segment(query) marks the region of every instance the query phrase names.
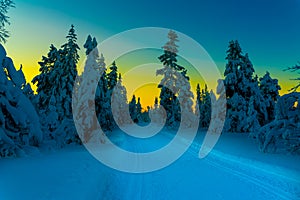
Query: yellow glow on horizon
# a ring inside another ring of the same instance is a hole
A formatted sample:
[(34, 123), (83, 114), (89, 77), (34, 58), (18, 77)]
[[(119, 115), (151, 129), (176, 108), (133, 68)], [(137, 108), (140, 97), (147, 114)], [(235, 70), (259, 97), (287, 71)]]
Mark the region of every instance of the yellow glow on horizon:
[[(122, 73), (123, 79), (123, 83), (128, 91), (128, 101), (130, 101), (134, 93), (137, 97), (141, 97), (141, 102), (144, 109), (148, 106), (153, 106), (155, 97), (158, 97), (160, 90), (156, 87), (163, 76), (156, 76), (156, 70), (162, 67), (162, 65), (157, 58), (162, 52), (158, 50), (153, 50), (144, 50), (141, 52), (133, 52), (132, 54), (124, 55), (117, 59), (117, 65), (120, 73)], [(47, 55), (51, 43), (47, 44), (43, 43), (43, 44), (38, 43), (33, 46), (27, 41), (19, 45), (17, 41), (11, 40), (5, 45), (8, 55), (12, 58), (17, 69), (19, 69), (21, 64), (22, 64), (25, 76), (28, 83), (39, 73), (39, 67), (38, 62), (41, 61), (43, 55)], [(290, 88), (297, 84), (295, 81), (290, 81), (288, 76), (292, 75), (287, 72), (283, 73), (279, 70), (271, 70), (271, 76), (279, 79), (279, 83), (282, 88), (279, 93), (282, 95), (288, 93)], [(186, 60), (179, 59), (179, 63), (188, 69), (188, 74), (191, 79), (191, 91), (195, 94), (197, 82), (201, 84), (202, 89), (204, 85), (204, 81), (197, 72)], [(85, 55), (82, 47), (79, 53), (81, 58), (78, 67), (84, 65)], [(143, 65), (145, 63), (151, 63), (147, 67), (139, 71), (131, 71), (135, 68)], [(136, 87), (139, 80), (146, 81), (151, 84)], [(65, 42), (63, 37), (60, 45), (55, 45), (58, 47)], [(36, 86), (31, 84), (34, 91), (36, 90)], [(266, 69), (266, 67), (254, 67), (259, 69), (263, 68)], [(107, 68), (109, 68), (111, 64), (107, 63)], [(262, 72), (258, 75), (262, 76), (263, 70), (259, 70)], [(222, 62), (220, 65), (225, 66)], [(209, 88), (209, 90), (214, 89), (216, 88)], [(135, 88), (133, 92), (131, 88)], [(131, 74), (129, 77), (127, 73)], [(42, 40), (42, 37), (38, 42)], [(155, 84), (150, 82), (155, 82)]]
[[(162, 76), (155, 76), (155, 71), (158, 67), (152, 69), (146, 70), (144, 74), (138, 73), (133, 73), (129, 76), (125, 73), (123, 74), (124, 69), (122, 63), (118, 64), (120, 72), (124, 75), (123, 80), (123, 84), (128, 90), (128, 101), (132, 100), (131, 99), (133, 94), (141, 98), (141, 104), (145, 110), (148, 106), (153, 106), (155, 97), (159, 97), (160, 90), (157, 88), (157, 84), (151, 83), (137, 88), (133, 91), (129, 89), (136, 87), (136, 81), (133, 80), (133, 78), (137, 80), (145, 79), (149, 81), (152, 80), (158, 83)], [(21, 63), (22, 65), (24, 74), (28, 83), (30, 83), (34, 91), (36, 90), (36, 86), (31, 84), (31, 80), (39, 73), (39, 66), (37, 62), (41, 60), (41, 57), (35, 62), (29, 59), (22, 60), (16, 56), (15, 58), (14, 53), (8, 53), (8, 56), (12, 57), (12, 58), (17, 69), (19, 69)], [(297, 83), (294, 81), (287, 81), (283, 83), (280, 82), (282, 89), (278, 92), (282, 95), (289, 93), (289, 89), (293, 87)], [(195, 95), (196, 86), (199, 81), (201, 84), (201, 88), (203, 88), (204, 84), (201, 80), (194, 80), (192, 75), (191, 80), (191, 87), (192, 91)], [(287, 76), (285, 79), (288, 80)], [(208, 88), (211, 89), (216, 89), (214, 88)]]
[[(135, 90), (134, 94), (136, 97), (136, 98), (140, 97), (141, 99), (141, 104), (143, 108), (143, 109), (147, 109), (147, 106), (153, 107), (155, 99), (155, 97), (158, 97), (159, 99), (160, 90), (157, 86), (156, 84), (149, 84), (144, 86), (143, 86)], [(129, 103), (131, 100), (132, 96), (129, 96), (128, 101)]]
[[(21, 64), (27, 81), (32, 85), (32, 89), (36, 91), (36, 86), (31, 84), (32, 79), (39, 74), (39, 67), (38, 62), (41, 61), (43, 55), (47, 55), (49, 47), (52, 43), (58, 48), (66, 42), (66, 37), (71, 24), (75, 22), (73, 17), (67, 15), (64, 11), (54, 10), (50, 8), (44, 8), (37, 5), (31, 5), (25, 2), (18, 2), (17, 9), (9, 13), (11, 24), (9, 28), (11, 36), (5, 46), (7, 53), (13, 60), (16, 68), (19, 69)], [(161, 49), (144, 49), (142, 52), (131, 52), (117, 59), (117, 64), (119, 71), (123, 76), (123, 83), (128, 90), (128, 100), (130, 100), (133, 94), (140, 97), (144, 108), (147, 106), (152, 106), (154, 102), (154, 98), (159, 95), (159, 90), (156, 85), (163, 76), (155, 76), (155, 70), (162, 67), (157, 57), (163, 53)], [(78, 35), (78, 43), (81, 49), (79, 53), (80, 55), (79, 69), (84, 63), (85, 57), (83, 45), (87, 35), (92, 33), (92, 35), (97, 37), (98, 42), (103, 41), (115, 33), (101, 26), (106, 24), (94, 24), (88, 21), (84, 21), (76, 20), (75, 28)], [(254, 66), (259, 72), (260, 78), (265, 71), (270, 69), (271, 76), (278, 79), (281, 86), (280, 95), (288, 93), (290, 88), (297, 84), (297, 82), (289, 80), (294, 75), (287, 72), (283, 72), (278, 66), (284, 66), (283, 62), (278, 64), (277, 68), (271, 68), (264, 65), (258, 67), (254, 62)], [(179, 63), (188, 69), (188, 75), (191, 79), (191, 90), (195, 93), (197, 83), (201, 84), (202, 89), (204, 85), (204, 80), (191, 65), (188, 61), (179, 58)], [(146, 63), (154, 63), (149, 69), (131, 73), (131, 69)], [(217, 64), (222, 74), (224, 70), (225, 60)], [(143, 86), (137, 85), (140, 80), (151, 82), (155, 82), (156, 84), (152, 83)], [(194, 56), (198, 56), (197, 52), (187, 48), (190, 52), (185, 52)], [(159, 48), (166, 42), (167, 38), (165, 37), (166, 40), (159, 42), (158, 48)], [(210, 77), (206, 77), (210, 82), (217, 83)], [(126, 41), (130, 46), (131, 42), (135, 42), (135, 37), (130, 41)], [(129, 72), (132, 74), (126, 79), (126, 72)], [(116, 47), (111, 45), (111, 52)], [(107, 63), (107, 68), (109, 68), (111, 63)], [(214, 89), (212, 85), (209, 90)], [(179, 54), (181, 49), (179, 47)]]

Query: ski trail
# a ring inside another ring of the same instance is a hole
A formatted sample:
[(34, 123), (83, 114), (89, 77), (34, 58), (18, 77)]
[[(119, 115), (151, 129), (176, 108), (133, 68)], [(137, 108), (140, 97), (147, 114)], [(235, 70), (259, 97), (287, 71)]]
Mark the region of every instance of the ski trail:
[[(108, 200), (163, 199), (211, 199), (218, 200), (226, 198), (229, 199), (236, 199), (240, 196), (244, 196), (245, 200), (267, 198), (276, 199), (275, 194), (270, 192), (264, 186), (260, 186), (259, 182), (249, 181), (249, 177), (242, 176), (245, 171), (242, 167), (236, 169), (231, 166), (225, 165), (228, 160), (223, 160), (224, 154), (216, 156), (215, 160), (201, 160), (197, 158), (197, 149), (193, 150), (196, 144), (193, 144), (191, 148), (178, 160), (171, 165), (161, 170), (149, 173), (141, 174), (131, 174), (118, 171), (104, 165), (94, 158), (83, 147), (75, 148), (57, 153), (37, 158), (28, 158), (9, 160), (1, 163), (1, 178), (0, 184), (2, 188), (0, 192), (1, 199), (9, 200), (28, 199), (42, 199), (46, 200), (55, 199), (94, 199)], [(166, 143), (171, 140), (168, 135), (162, 134), (153, 141), (155, 143), (141, 143), (135, 140), (125, 138), (124, 142), (124, 146), (130, 147), (133, 152), (143, 152)], [(226, 180), (235, 187), (228, 187)], [(184, 145), (181, 141), (174, 145)], [(18, 188), (18, 193), (14, 192), (14, 188)], [(284, 199), (284, 196), (279, 196), (277, 199)], [(232, 168), (238, 172), (228, 170)], [(28, 170), (32, 173), (23, 173)], [(251, 177), (253, 174), (246, 173)], [(138, 164), (144, 164), (139, 162), (134, 162)], [(125, 162), (126, 158), (120, 161)], [(220, 162), (218, 157), (222, 157)], [(228, 169), (224, 169), (224, 164)], [(296, 197), (291, 195), (287, 197)], [(288, 187), (292, 188), (293, 184)], [(259, 177), (259, 180), (264, 180)]]
[[(168, 176), (177, 170), (184, 171), (196, 168), (201, 171), (195, 171), (194, 176), (190, 179), (197, 184), (202, 184), (193, 178), (198, 176), (200, 182), (203, 175), (202, 171), (217, 173), (222, 176), (222, 172), (226, 177), (230, 177), (233, 182), (245, 185), (243, 187), (251, 187), (248, 191), (253, 191), (258, 194), (261, 193), (263, 197), (267, 196), (268, 198), (285, 200), (290, 199), (300, 199), (300, 183), (299, 174), (292, 170), (282, 167), (271, 165), (246, 158), (224, 153), (220, 151), (214, 150), (204, 159), (197, 161), (200, 144), (194, 141), (188, 150), (172, 169), (173, 172), (166, 171), (143, 174), (129, 174), (121, 172), (110, 172), (108, 179), (106, 189), (97, 195), (101, 200), (110, 199), (148, 199), (154, 195), (155, 196), (159, 193), (161, 197), (178, 197), (175, 195), (179, 192), (176, 186), (169, 184), (167, 180), (160, 180), (160, 178), (168, 178)], [(134, 152), (144, 152), (150, 147), (141, 144), (138, 141), (125, 138), (123, 145), (129, 147)], [(155, 142), (160, 142), (172, 139), (173, 135), (170, 133), (166, 133), (160, 135)], [(185, 184), (188, 179), (179, 176), (171, 180), (179, 181), (178, 184)], [(186, 139), (182, 138), (176, 145), (185, 145)], [(214, 174), (212, 179), (216, 181), (220, 179)], [(215, 199), (221, 198), (223, 194), (219, 193), (220, 197), (215, 197)], [(211, 176), (203, 176), (209, 179)], [(224, 195), (229, 195), (225, 191)], [(139, 161), (134, 163), (141, 164)], [(137, 155), (136, 159), (140, 159)]]
[[(300, 178), (298, 173), (289, 170), (282, 167), (277, 167), (275, 172), (275, 166), (270, 166), (267, 164), (252, 160), (231, 155), (226, 154), (217, 150), (214, 150), (203, 160), (213, 166), (218, 168), (247, 181), (259, 186), (269, 193), (274, 195), (275, 197), (279, 197), (282, 199), (300, 199)], [(199, 143), (193, 142), (189, 150), (194, 156), (198, 156), (198, 152), (201, 146)]]
[[(144, 179), (144, 174), (134, 174), (123, 172), (117, 171), (110, 169), (111, 170), (107, 170), (107, 176), (105, 184), (105, 188), (97, 192), (97, 198), (95, 199), (104, 200), (108, 200), (115, 199), (113, 200), (134, 199), (145, 199), (143, 198), (143, 194), (144, 188), (143, 190), (145, 180)], [(130, 147), (130, 150), (134, 152), (142, 152), (143, 148), (142, 147), (139, 143), (130, 141), (128, 140), (124, 140), (122, 144), (122, 146)], [(136, 162), (133, 162), (138, 164), (140, 163), (139, 158), (139, 156), (136, 156)]]

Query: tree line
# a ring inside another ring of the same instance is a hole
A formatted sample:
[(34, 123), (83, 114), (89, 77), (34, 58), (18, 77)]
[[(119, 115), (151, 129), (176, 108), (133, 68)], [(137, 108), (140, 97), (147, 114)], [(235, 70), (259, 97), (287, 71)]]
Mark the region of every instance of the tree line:
[[(160, 96), (155, 98), (154, 105), (143, 110), (139, 98), (134, 95), (128, 103), (126, 87), (122, 84), (122, 76), (118, 71), (118, 67), (115, 61), (107, 67), (104, 55), (98, 52), (97, 45), (97, 40), (89, 35), (84, 45), (86, 56), (86, 65), (82, 74), (78, 75), (77, 66), (80, 58), (78, 52), (80, 48), (77, 42), (77, 35), (73, 24), (66, 37), (67, 41), (58, 48), (51, 44), (48, 53), (38, 63), (40, 67), (38, 75), (33, 78), (32, 83), (38, 87), (35, 94), (26, 80), (22, 68), (16, 69), (11, 58), (7, 57), (5, 50), (1, 44), (0, 53), (1, 66), (0, 75), (0, 157), (15, 156), (23, 154), (31, 147), (62, 147), (71, 143), (80, 144), (89, 140), (91, 135), (87, 134), (82, 142), (77, 134), (72, 113), (72, 98), (75, 90), (75, 98), (87, 98), (76, 96), (77, 80), (87, 81), (87, 85), (94, 85), (93, 81), (98, 80), (95, 93), (95, 109), (98, 122), (106, 134), (111, 134), (114, 129), (131, 122), (141, 124), (150, 122), (150, 117), (154, 122), (163, 117), (167, 118), (165, 126), (171, 129), (177, 129), (182, 122), (184, 127), (188, 128), (197, 124), (201, 128), (208, 128), (212, 119), (212, 106), (216, 95), (205, 85), (201, 88), (199, 83), (196, 88), (196, 98), (192, 90), (187, 69), (179, 64), (177, 59), (179, 39), (175, 31), (170, 31), (167, 36), (168, 40), (163, 47), (163, 54), (158, 57), (163, 67), (156, 72), (158, 76), (163, 76), (159, 84)], [(300, 94), (296, 92), (300, 85), (293, 87), (291, 93), (283, 97), (279, 96), (280, 87), (277, 79), (273, 79), (268, 71), (262, 78), (255, 75), (255, 70), (248, 54), (243, 52), (238, 41), (230, 41), (227, 51), (225, 72), (223, 81), (226, 92), (226, 103), (227, 111), (223, 132), (244, 132), (249, 133), (259, 141), (260, 146), (263, 151), (269, 151), (272, 144), (282, 143), (290, 151), (299, 151), (299, 124), (300, 114), (298, 102)], [(13, 2), (9, 0), (4, 0), (0, 6), (0, 41), (5, 42), (9, 35), (5, 28), (9, 21), (6, 14), (8, 9), (14, 6)], [(84, 128), (91, 128), (95, 123), (82, 113), (81, 117)], [(93, 74), (94, 78), (86, 80), (82, 78), (92, 70), (98, 72)], [(298, 64), (285, 70), (294, 72), (300, 69)], [(125, 116), (129, 109), (130, 120)], [(161, 112), (163, 107), (166, 112)]]

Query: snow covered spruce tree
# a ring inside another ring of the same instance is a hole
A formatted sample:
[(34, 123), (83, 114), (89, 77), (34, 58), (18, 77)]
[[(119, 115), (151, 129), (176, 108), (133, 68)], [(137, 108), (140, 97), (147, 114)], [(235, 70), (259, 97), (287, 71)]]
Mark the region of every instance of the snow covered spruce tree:
[(98, 49), (96, 48), (97, 44), (96, 39), (92, 40), (91, 36), (89, 35), (85, 44), (87, 59), (85, 63), (84, 70), (79, 79), (80, 79), (79, 83), (80, 87), (76, 90), (76, 97), (77, 103), (73, 105), (78, 112), (75, 120), (81, 123), (78, 123), (77, 129), (81, 129), (77, 132), (81, 134), (81, 139), (83, 139), (83, 143), (89, 142), (93, 138), (101, 133), (97, 133), (97, 118), (95, 118), (91, 115), (87, 115), (86, 113), (95, 112), (95, 107), (93, 103), (95, 97), (90, 94), (96, 94), (97, 85), (96, 81), (102, 70), (105, 70), (100, 67), (99, 62), (98, 64), (99, 56)]
[[(164, 52), (159, 58), (163, 65), (162, 69), (157, 70), (157, 75), (163, 75), (163, 79), (161, 81), (158, 87), (161, 88), (160, 97), (160, 105), (163, 106), (166, 111), (167, 117), (166, 122), (166, 126), (173, 128), (177, 128), (181, 120), (181, 115), (184, 114), (186, 115), (184, 122), (187, 124), (182, 124), (186, 127), (189, 127), (194, 121), (194, 117), (192, 108), (193, 102), (193, 94), (190, 87), (189, 78), (187, 75), (187, 71), (184, 67), (177, 64), (177, 59), (178, 47), (176, 43), (178, 40), (178, 36), (174, 31), (170, 30), (168, 34), (169, 41), (163, 46)], [(179, 103), (179, 98), (181, 99), (181, 103)]]
[(136, 103), (136, 99), (135, 95), (133, 95), (131, 101), (129, 103), (129, 111), (131, 118), (135, 123), (138, 122), (137, 117)]
[(211, 113), (212, 109), (210, 93), (209, 94), (208, 89), (206, 83), (204, 89), (201, 90), (199, 84), (197, 84), (196, 93), (197, 97), (196, 98), (196, 106), (195, 108), (196, 114), (199, 118), (200, 116), (199, 127), (206, 128), (208, 128), (210, 123), (211, 117)]
[(144, 121), (143, 120), (142, 113), (142, 108), (140, 100), (140, 97), (138, 97), (138, 100), (136, 104), (137, 117), (137, 121), (140, 122)]
[[(109, 74), (108, 72), (106, 77), (107, 81), (107, 89), (108, 107), (107, 122), (109, 123), (109, 127), (108, 125), (110, 131), (117, 126), (115, 119), (119, 125), (122, 125), (128, 123), (127, 118), (124, 113), (127, 112), (128, 107), (127, 100), (127, 93), (126, 89), (122, 84), (122, 78), (120, 73), (118, 76), (118, 68), (115, 62), (115, 60), (110, 67), (110, 71)], [(99, 118), (100, 122), (101, 124), (101, 120)], [(113, 108), (113, 113), (112, 111)]]
[[(67, 36), (67, 43), (63, 44), (58, 51), (52, 44), (47, 57), (43, 57), (41, 62), (39, 62), (40, 66), (40, 74), (38, 75), (32, 80), (33, 84), (37, 84), (37, 108), (44, 119), (43, 125), (48, 129), (48, 120), (51, 121), (48, 117), (49, 112), (53, 112), (53, 108), (50, 102), (51, 97), (56, 100), (51, 103), (55, 102), (56, 110), (58, 117), (58, 128), (49, 133), (49, 136), (53, 137), (56, 141), (58, 146), (62, 146), (73, 142), (80, 143), (72, 118), (72, 109), (71, 105), (73, 88), (77, 74), (77, 65), (79, 58), (78, 52), (79, 48), (76, 42), (77, 41), (77, 37), (73, 24)], [(49, 107), (49, 106), (51, 106), (51, 111)]]
[(265, 101), (259, 88), (257, 75), (255, 78), (253, 74), (255, 70), (247, 54), (243, 56), (241, 48), (238, 41), (231, 41), (228, 49), (226, 58), (227, 62), (224, 75), (225, 77), (224, 84), (226, 89), (227, 105), (227, 115), (224, 130), (231, 132), (252, 132), (258, 130), (260, 126), (266, 123), (267, 118)]
[(272, 79), (269, 72), (266, 72), (266, 73), (263, 77), (259, 79), (259, 87), (263, 96), (264, 100), (266, 104), (267, 114), (267, 119), (266, 123), (268, 123), (274, 120), (275, 118), (275, 105), (279, 97), (279, 91), (281, 88), (278, 83), (278, 80), (276, 79)]
[[(107, 118), (108, 116), (107, 122), (109, 123), (108, 130), (111, 131), (116, 127), (116, 123), (115, 123), (112, 111), (111, 101), (113, 93), (113, 91), (118, 81), (118, 68), (115, 61), (113, 61), (113, 62), (109, 68), (110, 70), (109, 74), (108, 72), (106, 77), (107, 81), (107, 89), (108, 107), (108, 113)], [(101, 120), (100, 118), (99, 120)], [(101, 121), (100, 122), (101, 124)]]
[(39, 72), (40, 70), (40, 74), (34, 77), (32, 81), (33, 84), (36, 84), (37, 88), (36, 93), (37, 91), (37, 102), (35, 102), (37, 107), (39, 111), (43, 111), (46, 110), (49, 104), (50, 99), (52, 96), (52, 83), (50, 79), (50, 74), (54, 72), (53, 71), (59, 61), (60, 57), (59, 53), (57, 49), (54, 45), (51, 45), (50, 48), (49, 52), (47, 55), (47, 57), (45, 56), (42, 57), (42, 61), (39, 62), (40, 67)]
[(242, 55), (242, 51), (238, 42), (236, 41), (232, 41), (229, 43), (229, 47), (227, 51), (227, 58), (226, 56), (227, 63), (225, 68), (224, 77), (225, 75), (224, 83), (226, 90), (226, 96), (228, 100), (227, 103), (227, 116), (225, 125), (224, 130), (231, 132), (244, 132), (241, 127), (237, 127), (241, 124), (244, 123), (243, 120), (246, 121), (247, 119), (247, 109), (246, 102), (245, 98), (238, 93), (238, 71), (243, 62), (242, 60), (243, 56)]
[(107, 71), (105, 61), (103, 54), (101, 54), (99, 59), (98, 60), (99, 70), (100, 70), (98, 75), (102, 74), (98, 83), (98, 85), (95, 97), (95, 102), (97, 117), (102, 129), (105, 131), (112, 130), (111, 114), (110, 107), (110, 96), (108, 88)]
[(162, 119), (165, 119), (166, 118), (166, 114), (159, 104), (159, 102), (158, 97), (155, 97), (154, 104), (154, 106), (153, 107), (149, 109), (149, 115), (148, 115), (151, 120), (151, 122), (156, 123), (162, 123)]
[(0, 116), (0, 157), (19, 156), (27, 152), (29, 146), (38, 146), (43, 142), (43, 137), (38, 116), (33, 105), (23, 92), (27, 84), (22, 70), (16, 70), (12, 60), (8, 57), (6, 57), (6, 51), (0, 43)]
[(203, 99), (202, 101), (202, 95), (201, 90), (199, 82), (196, 87), (196, 100), (195, 111), (196, 117), (197, 115), (200, 119), (200, 112), (202, 103)]
[[(268, 94), (267, 98), (272, 104), (276, 101), (275, 108), (275, 120), (268, 124), (262, 127), (257, 133), (253, 133), (252, 135), (258, 142), (260, 150), (264, 152), (281, 152), (300, 153), (300, 106), (299, 102), (300, 98), (300, 93), (296, 91), (300, 85), (297, 85), (291, 89), (292, 93), (286, 94), (278, 98), (278, 89), (281, 89), (278, 85), (278, 81), (270, 78), (268, 72), (261, 80), (261, 89), (267, 91), (264, 93)], [(296, 65), (285, 70), (293, 71), (294, 72), (300, 69), (300, 67)], [(293, 79), (296, 80), (300, 80), (300, 79)]]
[[(26, 81), (22, 69), (22, 64), (19, 70), (16, 69), (11, 58), (8, 57), (4, 48), (0, 43), (0, 157), (20, 156), (30, 150), (29, 146), (39, 146), (43, 140), (43, 136), (40, 125), (39, 118), (29, 98), (27, 97), (33, 98), (33, 93), (30, 85)], [(4, 44), (9, 36), (9, 33), (5, 27), (9, 22), (9, 18), (7, 14), (9, 8), (14, 7), (13, 1), (9, 0), (0, 0), (0, 42)]]
[(129, 103), (129, 109), (130, 115), (132, 119), (135, 123), (141, 122), (143, 121), (142, 112), (142, 107), (140, 102), (140, 98), (139, 96), (137, 101), (136, 102), (136, 97), (137, 96), (133, 95), (132, 99)]
[(87, 56), (88, 56), (93, 49), (97, 47), (98, 44), (96, 39), (95, 37), (93, 38), (92, 39), (91, 35), (88, 35), (87, 39), (84, 45), (84, 47), (86, 50), (85, 52)]
[(67, 43), (63, 44), (62, 47), (60, 61), (58, 67), (54, 69), (54, 74), (59, 76), (58, 80), (56, 79), (57, 86), (55, 83), (56, 90), (53, 90), (56, 96), (58, 101), (58, 105), (61, 105), (60, 109), (62, 114), (61, 118), (65, 118), (72, 119), (72, 111), (71, 106), (73, 86), (77, 75), (77, 64), (79, 60), (79, 56), (78, 51), (80, 49), (76, 42), (77, 42), (77, 35), (75, 32), (74, 26), (72, 25), (66, 38), (68, 39)]
[(212, 108), (211, 107), (211, 102), (210, 91), (209, 93), (206, 83), (205, 86), (203, 90), (202, 91), (202, 95), (201, 93), (202, 99), (202, 103), (200, 109), (200, 127), (207, 128), (208, 128), (210, 123), (211, 117)]
[(255, 111), (247, 111), (251, 113), (253, 113), (257, 112), (257, 120), (259, 121), (259, 125), (262, 126), (268, 123), (268, 116), (267, 111), (266, 102), (259, 87), (258, 75), (253, 76), (255, 71), (253, 65), (249, 58), (247, 52), (243, 58), (243, 64), (242, 64), (238, 73), (239, 75), (238, 83), (239, 89), (239, 93), (244, 97), (247, 102), (253, 101), (253, 106)]
[(274, 121), (262, 127), (257, 133), (253, 133), (251, 136), (255, 138), (258, 142), (260, 150), (264, 152), (272, 152), (283, 153), (287, 152), (300, 154), (300, 104), (299, 106), (300, 93), (293, 92), (282, 96), (279, 98), (276, 104), (275, 109), (276, 116)]
[(109, 69), (110, 69), (110, 71), (107, 75), (108, 84), (108, 88), (110, 92), (111, 94), (113, 89), (117, 83), (118, 79), (118, 68), (115, 62), (116, 61), (114, 61)]
[(230, 41), (229, 46), (227, 52), (227, 58), (226, 56), (227, 63), (225, 68), (224, 77), (225, 75), (224, 83), (226, 90), (226, 94), (227, 98), (232, 98), (238, 89), (237, 90), (238, 80), (237, 73), (238, 75), (238, 69), (242, 62), (242, 51), (238, 41)]
[(129, 124), (130, 122), (128, 118), (125, 114), (128, 112), (127, 93), (126, 89), (122, 84), (122, 77), (120, 73), (118, 79), (117, 83), (114, 88), (113, 94), (111, 98), (112, 107), (113, 115), (114, 119), (118, 126), (123, 126), (121, 125)]

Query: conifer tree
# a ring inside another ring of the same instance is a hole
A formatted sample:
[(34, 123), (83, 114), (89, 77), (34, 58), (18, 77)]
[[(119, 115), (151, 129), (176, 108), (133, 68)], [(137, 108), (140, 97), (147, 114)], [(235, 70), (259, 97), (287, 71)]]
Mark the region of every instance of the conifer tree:
[(133, 95), (131, 100), (129, 104), (129, 112), (132, 119), (136, 124), (137, 121), (137, 114), (136, 99), (135, 95)]
[(272, 79), (269, 72), (265, 72), (267, 73), (261, 78), (259, 80), (260, 83), (259, 86), (260, 89), (266, 104), (267, 114), (268, 114), (267, 123), (273, 121), (275, 118), (275, 106), (277, 101), (279, 97), (279, 91), (281, 88), (278, 83), (278, 80), (276, 79)]
[(212, 112), (211, 104), (210, 91), (209, 93), (206, 83), (205, 86), (201, 93), (202, 99), (202, 101), (200, 111), (200, 127), (208, 128), (210, 123), (211, 117), (211, 110)]
[(23, 91), (26, 84), (26, 81), (22, 69), (16, 70), (12, 60), (6, 56), (6, 52), (3, 46), (0, 43), (0, 114), (0, 157), (4, 157), (19, 156), (25, 153), (22, 149), (29, 146), (39, 146), (43, 140), (43, 135), (41, 130), (39, 118), (34, 107), (30, 101), (25, 95)]
[(111, 92), (112, 91), (114, 87), (117, 83), (118, 77), (118, 69), (116, 65), (115, 61), (114, 61), (111, 66), (110, 69), (111, 71), (107, 74), (108, 88)]
[(200, 85), (198, 82), (196, 89), (196, 105), (195, 109), (196, 115), (200, 117), (200, 113), (202, 102), (202, 95)]
[(105, 60), (103, 54), (101, 54), (99, 60), (98, 58), (99, 71), (99, 75), (102, 74), (98, 83), (98, 85), (95, 97), (96, 111), (98, 119), (102, 129), (107, 131), (108, 130), (112, 130), (112, 126), (110, 106), (110, 102), (111, 100), (110, 95), (108, 89), (107, 75), (106, 68)]
[(166, 117), (166, 113), (164, 113), (162, 108), (159, 104), (159, 102), (158, 97), (155, 97), (154, 104), (153, 108), (150, 108), (149, 111), (149, 118), (150, 118), (152, 123), (161, 123), (163, 118), (164, 120)]
[(252, 64), (247, 54), (243, 56), (241, 48), (238, 41), (231, 41), (227, 53), (227, 62), (224, 75), (225, 76), (224, 85), (226, 89), (227, 105), (227, 116), (225, 124), (225, 131), (236, 132), (248, 132), (257, 130), (260, 126), (259, 121), (263, 124), (266, 119), (266, 109), (264, 100), (258, 86), (258, 81), (256, 77), (253, 77), (254, 69)]
[(97, 47), (97, 43), (98, 44), (96, 39), (95, 37), (92, 39), (91, 35), (88, 35), (87, 39), (84, 45), (84, 47), (86, 50), (86, 55), (88, 55), (93, 49)]
[(58, 52), (60, 53), (60, 57), (59, 61), (53, 71), (50, 75), (53, 81), (52, 84), (54, 87), (52, 89), (56, 98), (57, 104), (59, 107), (59, 119), (61, 120), (65, 118), (72, 119), (72, 110), (71, 108), (73, 87), (77, 76), (77, 64), (79, 60), (79, 56), (78, 51), (80, 49), (76, 42), (77, 42), (77, 36), (75, 32), (74, 26), (72, 25), (67, 36), (67, 43), (63, 44), (62, 49)]
[(245, 99), (248, 103), (252, 97), (253, 99), (253, 104), (254, 108), (257, 112), (257, 118), (260, 123), (260, 125), (264, 125), (267, 121), (267, 113), (266, 102), (259, 88), (259, 84), (257, 75), (253, 76), (255, 71), (253, 65), (249, 58), (248, 54), (246, 53), (242, 60), (243, 60), (243, 62), (238, 72), (239, 77), (238, 82), (238, 93), (245, 98)]
[[(193, 95), (190, 89), (189, 77), (187, 75), (187, 71), (184, 67), (177, 64), (177, 59), (178, 47), (176, 43), (178, 41), (178, 37), (176, 33), (171, 30), (168, 34), (169, 41), (163, 46), (164, 52), (159, 58), (159, 59), (163, 65), (162, 69), (157, 70), (157, 75), (163, 75), (163, 78), (160, 83), (158, 87), (161, 88), (160, 97), (160, 105), (164, 107), (166, 111), (167, 116), (166, 123), (167, 126), (173, 128), (177, 127), (181, 119), (182, 109), (185, 112), (192, 112), (192, 101)], [(178, 97), (180, 98), (182, 102), (181, 105), (183, 109), (180, 108)], [(189, 122), (189, 119), (185, 120)]]
[(227, 63), (226, 65), (224, 74), (225, 78), (224, 83), (226, 90), (226, 94), (227, 98), (231, 98), (238, 89), (237, 90), (238, 80), (238, 70), (239, 68), (242, 64), (242, 60), (243, 56), (242, 55), (242, 51), (238, 41), (230, 41), (228, 50), (227, 51), (227, 58), (226, 56)]
[(137, 121), (140, 122), (142, 121), (142, 107), (140, 101), (140, 97), (138, 97), (138, 100), (136, 104), (136, 109), (137, 117)]
[(81, 129), (77, 133), (84, 133), (81, 137), (83, 140), (83, 144), (89, 141), (93, 138), (97, 125), (97, 120), (91, 115), (86, 115), (91, 111), (95, 112), (95, 108), (98, 106), (94, 106), (93, 102), (95, 97), (91, 94), (96, 94), (96, 81), (98, 78), (100, 72), (98, 60), (99, 58), (98, 48), (94, 48), (87, 56), (87, 61), (86, 59), (84, 70), (81, 76), (80, 75), (80, 80), (79, 85), (82, 86), (77, 89), (77, 101), (74, 105), (77, 112), (76, 118), (75, 120), (81, 123), (77, 123), (77, 129)]
[(127, 94), (126, 88), (122, 85), (122, 78), (120, 73), (118, 79), (116, 86), (115, 84), (114, 91), (112, 97), (112, 107), (114, 120), (117, 122), (117, 125), (121, 126), (125, 124), (129, 124), (130, 121), (129, 120), (126, 114), (127, 113), (128, 113)]
[(39, 72), (40, 70), (40, 74), (34, 77), (32, 81), (33, 84), (36, 84), (37, 88), (36, 90), (37, 94), (37, 106), (38, 110), (45, 110), (49, 104), (50, 99), (52, 95), (53, 87), (52, 89), (53, 80), (50, 79), (51, 75), (49, 74), (53, 73), (54, 68), (56, 67), (58, 63), (60, 58), (59, 53), (56, 47), (52, 44), (50, 47), (49, 54), (48, 52), (47, 57), (45, 56), (42, 57), (42, 61), (39, 62), (40, 67)]
[[(108, 125), (108, 127), (107, 127), (109, 131), (113, 130), (113, 129), (116, 125), (114, 119), (112, 111), (112, 103), (111, 105), (112, 99), (113, 91), (118, 82), (118, 68), (115, 62), (116, 61), (114, 61), (109, 69), (111, 70), (109, 71), (111, 72), (107, 73), (106, 77), (104, 77), (102, 78), (107, 80), (103, 82), (105, 82), (107, 83), (106, 88), (107, 88), (107, 92), (106, 97), (108, 102), (107, 107), (108, 107), (108, 111), (106, 117), (106, 121)], [(100, 123), (102, 123), (100, 119), (99, 118)]]
[(37, 108), (41, 114), (45, 115), (44, 119), (47, 120), (48, 113), (53, 112), (53, 108), (50, 109), (50, 99), (55, 98), (56, 113), (57, 111), (59, 125), (57, 131), (53, 134), (60, 134), (55, 137), (60, 147), (67, 143), (76, 142), (80, 142), (77, 136), (72, 118), (72, 99), (73, 87), (75, 84), (75, 79), (77, 75), (77, 65), (79, 58), (78, 52), (79, 48), (77, 44), (77, 37), (73, 24), (67, 36), (67, 43), (63, 44), (58, 51), (52, 44), (47, 57), (43, 57), (41, 62), (39, 62), (40, 66), (40, 73), (31, 81), (38, 86), (37, 92), (38, 92)]

